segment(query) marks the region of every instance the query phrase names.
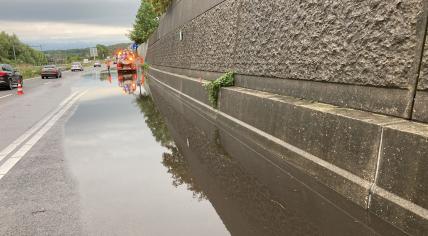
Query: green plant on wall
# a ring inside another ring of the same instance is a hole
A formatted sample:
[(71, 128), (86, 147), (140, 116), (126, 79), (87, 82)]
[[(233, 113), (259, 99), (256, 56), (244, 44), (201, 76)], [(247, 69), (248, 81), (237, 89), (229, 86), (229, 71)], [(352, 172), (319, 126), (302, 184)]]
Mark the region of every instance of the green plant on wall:
[(214, 108), (217, 108), (218, 104), (218, 98), (221, 86), (222, 87), (227, 87), (234, 86), (234, 72), (228, 72), (219, 78), (209, 83), (204, 85), (208, 92), (209, 100)]
[(148, 64), (144, 63), (141, 67), (143, 72), (146, 73), (147, 73), (150, 68), (150, 66)]

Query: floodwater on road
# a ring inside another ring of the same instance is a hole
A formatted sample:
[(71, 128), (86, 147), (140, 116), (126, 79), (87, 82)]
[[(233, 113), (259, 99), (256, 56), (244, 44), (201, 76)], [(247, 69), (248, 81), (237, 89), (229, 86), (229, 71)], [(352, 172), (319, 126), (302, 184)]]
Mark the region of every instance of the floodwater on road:
[(352, 204), (347, 205), (338, 195), (329, 200), (280, 167), (274, 165), (251, 148), (251, 144), (242, 142), (231, 133), (218, 127), (211, 121), (167, 92), (158, 84), (150, 80), (142, 80), (141, 74), (120, 76), (96, 70), (86, 74), (80, 86), (89, 90), (74, 113), (65, 126), (65, 146), (66, 160), (78, 187), (84, 232), (90, 235), (259, 235), (401, 235), (402, 233)]

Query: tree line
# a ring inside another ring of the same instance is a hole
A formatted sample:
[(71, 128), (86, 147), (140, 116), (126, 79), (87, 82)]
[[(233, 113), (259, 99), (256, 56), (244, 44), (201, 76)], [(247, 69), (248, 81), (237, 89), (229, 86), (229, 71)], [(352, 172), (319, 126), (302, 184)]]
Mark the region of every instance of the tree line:
[(17, 64), (24, 64), (41, 65), (47, 63), (47, 60), (44, 54), (40, 51), (36, 50), (25, 44), (20, 41), (18, 37), (14, 34), (10, 35), (2, 31), (0, 34), (0, 63)]

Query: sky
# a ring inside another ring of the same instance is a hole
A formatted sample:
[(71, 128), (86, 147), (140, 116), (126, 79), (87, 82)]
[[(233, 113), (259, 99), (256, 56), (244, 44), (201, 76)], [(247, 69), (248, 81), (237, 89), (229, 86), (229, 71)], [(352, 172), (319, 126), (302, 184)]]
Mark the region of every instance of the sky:
[(109, 45), (110, 44), (130, 42), (126, 35), (132, 27), (140, 1), (138, 0), (0, 0), (0, 7), (3, 11), (0, 15), (0, 31), (4, 31), (10, 34), (15, 33), (23, 42), (35, 47), (41, 45), (43, 50), (59, 49), (82, 48), (92, 46), (98, 43)]

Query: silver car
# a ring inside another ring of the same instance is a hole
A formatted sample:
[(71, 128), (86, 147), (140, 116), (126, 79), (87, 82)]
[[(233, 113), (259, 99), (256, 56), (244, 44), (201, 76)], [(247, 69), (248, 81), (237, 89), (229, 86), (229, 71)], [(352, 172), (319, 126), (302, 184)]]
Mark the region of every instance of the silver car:
[(77, 71), (83, 71), (84, 69), (81, 63), (79, 62), (74, 62), (73, 64), (72, 62), (71, 70), (72, 72)]

